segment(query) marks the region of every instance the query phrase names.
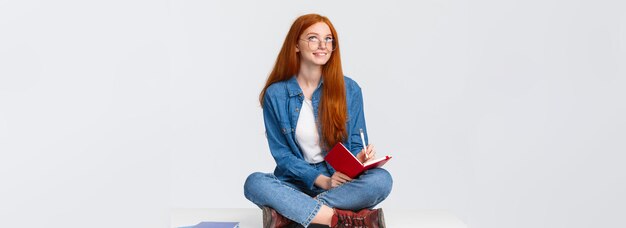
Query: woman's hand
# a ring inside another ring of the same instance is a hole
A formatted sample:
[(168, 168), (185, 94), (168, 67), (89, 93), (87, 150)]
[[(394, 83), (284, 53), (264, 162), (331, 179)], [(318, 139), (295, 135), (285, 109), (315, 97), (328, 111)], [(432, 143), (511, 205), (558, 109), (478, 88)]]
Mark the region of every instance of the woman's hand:
[(352, 178), (351, 178), (344, 174), (340, 172), (336, 171), (332, 176), (330, 179), (331, 179), (331, 188), (334, 188), (339, 186), (347, 182), (352, 181)]
[(317, 186), (325, 190), (330, 190), (328, 189), (332, 188), (331, 183), (331, 178), (322, 174), (320, 174), (316, 179), (314, 183)]
[(328, 177), (324, 175), (320, 175), (316, 178), (315, 183), (315, 185), (325, 190), (328, 190), (334, 188), (352, 180), (351, 178), (346, 175), (342, 173), (337, 171), (330, 177)]
[[(373, 144), (369, 144), (366, 149), (364, 149), (358, 154), (357, 155), (357, 159), (362, 162), (360, 163), (365, 163), (375, 158), (376, 154)], [(367, 154), (367, 159), (365, 155), (365, 154)]]

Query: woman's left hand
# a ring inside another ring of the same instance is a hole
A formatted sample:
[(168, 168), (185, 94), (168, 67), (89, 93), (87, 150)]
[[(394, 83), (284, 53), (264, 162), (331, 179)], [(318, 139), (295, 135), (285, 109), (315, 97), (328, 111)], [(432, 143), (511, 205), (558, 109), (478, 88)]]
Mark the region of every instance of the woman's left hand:
[[(370, 160), (374, 159), (376, 155), (375, 149), (373, 144), (369, 144), (366, 149), (364, 149), (358, 154), (357, 155), (357, 159), (363, 163), (365, 163)], [(365, 154), (367, 154), (367, 158), (366, 156)]]

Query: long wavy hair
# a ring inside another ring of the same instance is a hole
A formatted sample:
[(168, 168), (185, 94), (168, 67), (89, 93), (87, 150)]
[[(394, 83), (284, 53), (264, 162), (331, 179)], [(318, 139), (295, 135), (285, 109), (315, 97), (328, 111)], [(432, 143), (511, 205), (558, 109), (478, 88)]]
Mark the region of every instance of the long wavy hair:
[(322, 144), (326, 148), (330, 148), (338, 142), (343, 141), (347, 134), (346, 124), (347, 120), (346, 93), (345, 89), (344, 78), (340, 57), (340, 46), (338, 40), (338, 35), (333, 25), (327, 17), (316, 14), (307, 14), (297, 18), (292, 25), (284, 41), (276, 61), (275, 65), (268, 78), (262, 91), (258, 97), (262, 108), (263, 106), (263, 98), (268, 87), (273, 83), (290, 79), (294, 75), (298, 73), (300, 69), (300, 55), (296, 51), (296, 46), (301, 35), (306, 29), (316, 23), (321, 22), (327, 24), (331, 31), (335, 48), (326, 64), (322, 66), (323, 89), (318, 112), (318, 121), (321, 125), (321, 134)]

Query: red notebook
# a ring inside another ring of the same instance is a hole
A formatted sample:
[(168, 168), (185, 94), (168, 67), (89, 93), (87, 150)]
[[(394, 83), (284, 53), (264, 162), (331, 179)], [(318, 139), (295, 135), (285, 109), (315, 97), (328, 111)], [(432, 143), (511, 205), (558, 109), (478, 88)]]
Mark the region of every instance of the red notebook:
[(386, 156), (379, 158), (375, 159), (364, 164), (359, 161), (340, 141), (331, 149), (325, 157), (325, 161), (329, 163), (335, 170), (347, 175), (351, 178), (355, 178), (366, 170), (374, 168), (383, 166), (392, 156)]

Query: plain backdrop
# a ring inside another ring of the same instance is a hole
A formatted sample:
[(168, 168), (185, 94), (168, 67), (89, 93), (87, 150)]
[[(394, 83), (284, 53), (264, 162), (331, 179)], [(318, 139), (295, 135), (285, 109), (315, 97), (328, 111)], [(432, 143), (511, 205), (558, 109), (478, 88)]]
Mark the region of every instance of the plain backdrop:
[(257, 98), (291, 24), (301, 14), (318, 13), (329, 17), (339, 33), (344, 73), (362, 86), (370, 142), (376, 145), (378, 153), (395, 156), (385, 167), (394, 175), (394, 189), (382, 208), (446, 209), (473, 228), (528, 227), (623, 227), (626, 210), (626, 47), (626, 5), (623, 1), (523, 1), (519, 0), (439, 1), (75, 1), (57, 1), (0, 1), (0, 227), (143, 227), (167, 227), (170, 208), (227, 208), (256, 207), (243, 197), (243, 182), (252, 171), (271, 172), (274, 166), (264, 134), (262, 112)]

